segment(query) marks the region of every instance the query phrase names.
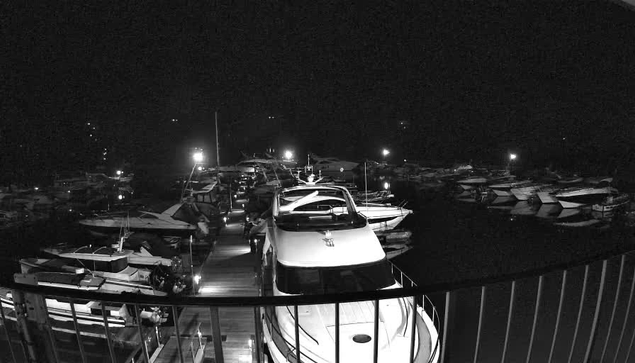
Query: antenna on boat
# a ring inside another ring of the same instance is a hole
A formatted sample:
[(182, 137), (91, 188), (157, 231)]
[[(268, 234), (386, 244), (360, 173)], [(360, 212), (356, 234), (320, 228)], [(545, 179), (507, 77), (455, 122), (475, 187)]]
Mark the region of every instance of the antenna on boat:
[(365, 198), (366, 206), (368, 203), (368, 197), (367, 180), (367, 161), (365, 161), (364, 164), (364, 173), (365, 191)]

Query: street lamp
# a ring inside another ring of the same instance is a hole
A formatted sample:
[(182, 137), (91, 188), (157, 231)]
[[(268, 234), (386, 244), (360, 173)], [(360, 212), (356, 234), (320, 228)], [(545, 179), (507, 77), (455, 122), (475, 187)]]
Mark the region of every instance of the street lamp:
[(510, 153), (509, 156), (509, 160), (508, 167), (510, 174), (512, 171), (513, 167), (513, 163), (517, 158), (517, 154), (513, 153)]
[(193, 175), (194, 171), (199, 163), (201, 163), (204, 159), (204, 153), (201, 151), (195, 151), (192, 155), (192, 159), (194, 160), (194, 164), (191, 171), (188, 179), (186, 183), (183, 187), (181, 195), (181, 199), (185, 198), (184, 197), (185, 190), (189, 187), (191, 183), (191, 179)]
[(390, 151), (389, 150), (384, 148), (382, 151), (382, 154), (384, 158), (390, 154)]
[(291, 160), (293, 156), (293, 152), (290, 150), (286, 150), (284, 153), (284, 158), (287, 160)]

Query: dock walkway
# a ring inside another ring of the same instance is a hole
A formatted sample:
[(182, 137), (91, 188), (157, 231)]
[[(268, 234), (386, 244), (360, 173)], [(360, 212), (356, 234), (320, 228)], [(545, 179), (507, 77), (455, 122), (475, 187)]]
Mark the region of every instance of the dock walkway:
[[(256, 280), (255, 257), (250, 251), (249, 243), (243, 238), (242, 211), (231, 212), (226, 228), (222, 229), (212, 250), (198, 272), (201, 277), (198, 293), (199, 296), (258, 296), (259, 292)], [(226, 362), (253, 362), (255, 355), (255, 347), (253, 334), (255, 321), (253, 308), (219, 308), (219, 317), (222, 334), (223, 357)], [(184, 362), (215, 362), (215, 353), (211, 335), (211, 315), (209, 307), (187, 307), (181, 312), (178, 326), (181, 337), (181, 350)], [(170, 338), (154, 362), (179, 362), (176, 336), (173, 329)], [(196, 353), (199, 341), (198, 336), (199, 330), (204, 347), (198, 358), (193, 359), (192, 352)]]

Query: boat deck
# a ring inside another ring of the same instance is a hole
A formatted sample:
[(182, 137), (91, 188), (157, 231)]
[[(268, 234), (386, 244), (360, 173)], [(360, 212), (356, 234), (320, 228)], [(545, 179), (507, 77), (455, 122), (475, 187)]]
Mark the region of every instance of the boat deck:
[[(226, 228), (222, 229), (212, 250), (197, 272), (201, 277), (198, 296), (258, 296), (258, 286), (256, 282), (255, 258), (243, 236), (242, 211), (231, 212)], [(219, 320), (222, 333), (222, 345), (224, 360), (228, 362), (250, 362), (255, 360), (254, 327), (254, 308), (219, 308)], [(178, 326), (181, 337), (181, 350), (184, 362), (215, 362), (215, 351), (211, 336), (212, 316), (208, 307), (187, 307), (180, 313)], [(171, 337), (157, 356), (155, 362), (179, 362), (177, 341), (173, 327), (167, 333)], [(199, 351), (199, 330), (201, 335), (202, 351)]]

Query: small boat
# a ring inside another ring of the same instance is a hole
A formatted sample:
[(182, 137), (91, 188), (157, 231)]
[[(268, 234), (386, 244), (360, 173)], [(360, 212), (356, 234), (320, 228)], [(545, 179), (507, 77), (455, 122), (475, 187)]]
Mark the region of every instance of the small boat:
[(616, 196), (611, 195), (607, 196), (602, 202), (598, 203), (592, 205), (592, 210), (603, 213), (613, 212), (613, 211), (626, 208), (630, 202), (631, 198), (629, 194), (624, 193)]
[(530, 183), (514, 188), (510, 189), (511, 193), (520, 201), (526, 201), (532, 196), (540, 189), (548, 185), (543, 183)]
[(471, 190), (483, 185), (487, 184), (490, 180), (486, 177), (482, 176), (471, 176), (471, 177), (459, 180), (456, 183), (460, 186), (466, 191)]
[(160, 213), (140, 210), (125, 213), (98, 215), (94, 217), (85, 219), (79, 221), (80, 224), (86, 227), (94, 234), (101, 235), (118, 234), (122, 226), (127, 224), (131, 231), (149, 232), (161, 235), (176, 236), (189, 236), (199, 231), (206, 235), (209, 231), (208, 225), (209, 219), (200, 212), (194, 203), (178, 203)]
[(395, 206), (384, 204), (377, 204), (370, 203), (366, 204), (363, 204), (356, 206), (359, 213), (366, 217), (370, 226), (373, 231), (383, 231), (392, 230), (402, 222), (408, 215), (413, 213), (413, 211), (402, 206)]
[(610, 187), (575, 187), (563, 189), (556, 193), (555, 196), (563, 208), (577, 208), (595, 204), (604, 200), (607, 196), (614, 195), (618, 193), (617, 189)]
[(512, 188), (518, 188), (532, 183), (532, 180), (524, 180), (520, 181), (511, 181), (489, 185), (489, 188), (499, 197), (509, 197), (514, 195), (510, 192)]

